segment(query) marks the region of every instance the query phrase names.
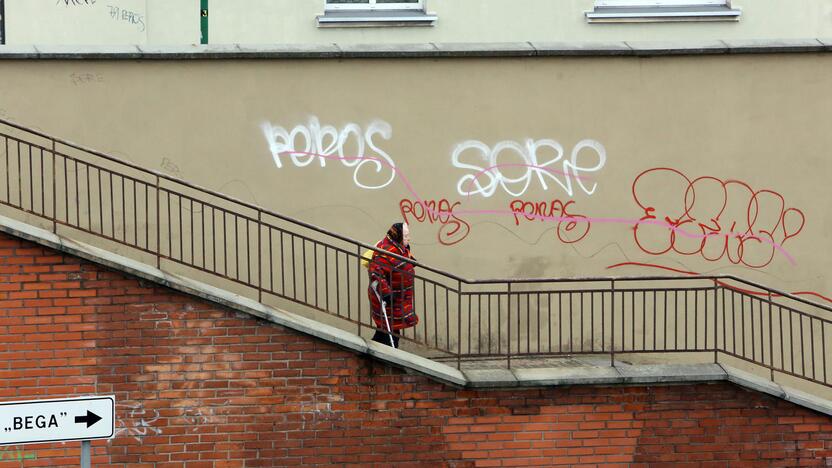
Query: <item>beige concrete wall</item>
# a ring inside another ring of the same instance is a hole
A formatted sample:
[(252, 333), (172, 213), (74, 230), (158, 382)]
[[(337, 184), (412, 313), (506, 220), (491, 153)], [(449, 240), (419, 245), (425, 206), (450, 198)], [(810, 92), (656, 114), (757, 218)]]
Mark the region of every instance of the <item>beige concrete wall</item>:
[[(435, 27), (401, 28), (317, 28), (316, 16), (323, 13), (324, 0), (210, 0), (209, 34), (211, 43), (271, 44), (276, 43), (368, 43), (542, 41), (671, 41), (725, 39), (763, 39), (832, 37), (832, 4), (826, 0), (735, 0), (732, 5), (744, 11), (738, 23), (587, 24), (583, 12), (592, 9), (593, 0), (428, 0), (428, 9), (440, 17)], [(110, 3), (100, 0), (52, 0), (6, 0), (7, 44), (59, 44), (78, 45), (101, 44), (199, 44), (199, 0), (124, 0)], [(122, 9), (143, 17), (143, 26), (124, 18)], [(121, 8), (116, 18), (112, 17), (111, 4)]]
[[(370, 243), (376, 241), (414, 199), (449, 201), (436, 207), (457, 217), (410, 215), (416, 256), (423, 261), (470, 278), (664, 274), (659, 267), (704, 273), (732, 273), (792, 292), (814, 292), (832, 297), (832, 256), (828, 254), (832, 217), (828, 208), (831, 135), (826, 129), (832, 118), (832, 55), (801, 54), (726, 57), (569, 59), (329, 61), (218, 61), (155, 63), (97, 62), (6, 62), (0, 71), (0, 115)], [(398, 170), (348, 167), (338, 161), (281, 156), (278, 168), (273, 153), (290, 147), (280, 130), (295, 134), (294, 150), (306, 150), (303, 132), (321, 136), (323, 151), (311, 145), (308, 151), (336, 157), (335, 133), (348, 136), (341, 154), (390, 159)], [(571, 228), (568, 221), (515, 219), (511, 205), (517, 199), (546, 205), (540, 214), (590, 217)], [(501, 165), (502, 179), (480, 173), (471, 195), (460, 194), (460, 183), (493, 164)], [(648, 224), (681, 219), (687, 213), (670, 251), (671, 237), (668, 226)], [(697, 180), (695, 203), (685, 179)], [(700, 249), (702, 231), (717, 233)], [(648, 207), (657, 220), (644, 222)], [(563, 160), (550, 163), (563, 148)]]

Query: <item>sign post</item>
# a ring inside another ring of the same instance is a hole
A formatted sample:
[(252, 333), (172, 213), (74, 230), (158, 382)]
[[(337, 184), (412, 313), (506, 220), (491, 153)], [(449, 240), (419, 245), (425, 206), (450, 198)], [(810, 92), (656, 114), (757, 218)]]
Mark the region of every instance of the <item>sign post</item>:
[(81, 468), (91, 468), (91, 444), (89, 440), (82, 441), (81, 462)]
[(82, 441), (81, 466), (87, 468), (91, 466), (91, 450), (90, 441), (96, 439), (106, 439), (114, 437), (115, 417), (115, 396), (109, 395), (61, 399), (0, 402), (0, 445), (18, 445), (36, 443), (76, 441)]

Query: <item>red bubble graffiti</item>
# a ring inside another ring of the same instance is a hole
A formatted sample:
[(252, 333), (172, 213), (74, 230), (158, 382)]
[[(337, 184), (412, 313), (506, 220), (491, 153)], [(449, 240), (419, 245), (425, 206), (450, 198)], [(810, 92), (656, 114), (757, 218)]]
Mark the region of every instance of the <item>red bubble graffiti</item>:
[[(769, 189), (755, 190), (747, 183), (736, 180), (724, 180), (710, 176), (703, 176), (692, 180), (679, 170), (668, 168), (653, 168), (640, 173), (633, 182), (632, 193), (635, 201), (645, 214), (635, 226), (633, 236), (638, 247), (645, 253), (657, 256), (672, 251), (686, 256), (698, 255), (711, 262), (727, 259), (730, 263), (755, 268), (764, 268), (773, 261), (777, 248), (801, 232), (805, 224), (805, 216), (800, 209), (787, 207), (783, 195)], [(681, 229), (696, 235), (690, 236), (676, 235)], [(665, 223), (655, 223), (650, 220), (659, 220)]]
[(436, 200), (419, 200), (401, 199), (400, 204), (400, 210), (403, 220), (409, 224), (412, 220), (421, 223), (427, 222), (432, 225), (438, 222), (441, 226), (437, 235), (438, 240), (442, 245), (449, 246), (460, 242), (466, 238), (470, 232), (470, 224), (456, 216), (453, 212), (462, 202), (452, 203), (446, 199)]
[(543, 222), (550, 221), (557, 221), (556, 237), (562, 242), (568, 244), (579, 242), (587, 236), (591, 227), (590, 219), (583, 215), (570, 213), (568, 208), (576, 202), (571, 200), (566, 202), (557, 199), (549, 201), (533, 202), (518, 199), (511, 202), (509, 206), (514, 215), (515, 225), (519, 226), (521, 216), (529, 221), (538, 220)]

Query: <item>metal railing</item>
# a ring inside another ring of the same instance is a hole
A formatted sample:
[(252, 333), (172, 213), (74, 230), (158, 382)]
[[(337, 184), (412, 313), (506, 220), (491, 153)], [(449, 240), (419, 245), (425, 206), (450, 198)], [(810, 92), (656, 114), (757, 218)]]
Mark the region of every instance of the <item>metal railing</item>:
[[(768, 369), (773, 380), (776, 372), (831, 387), (827, 362), (830, 307), (730, 275), (470, 280), (412, 261), (417, 268), (414, 277), (414, 306), (421, 320), (417, 326), (403, 331), (402, 337), (419, 352), (438, 359), (508, 359), (531, 357), (591, 354), (608, 356), (614, 366), (616, 356), (625, 353), (713, 353), (714, 362), (727, 355)], [(369, 309), (367, 271), (360, 265), (361, 253), (374, 247), (210, 190), (0, 119), (0, 204), (50, 223), (54, 232), (128, 247), (135, 255), (166, 269), (184, 265), (196, 278), (243, 286), (251, 297), (266, 303), (286, 301), (339, 318), (345, 326), (355, 326), (358, 333), (375, 329)]]

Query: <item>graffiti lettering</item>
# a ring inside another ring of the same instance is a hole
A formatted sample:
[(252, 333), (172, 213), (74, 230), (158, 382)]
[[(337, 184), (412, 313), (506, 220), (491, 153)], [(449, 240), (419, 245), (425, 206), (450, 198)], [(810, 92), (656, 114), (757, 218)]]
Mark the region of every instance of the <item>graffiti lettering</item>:
[[(389, 123), (382, 121), (374, 121), (364, 129), (354, 123), (348, 124), (339, 130), (330, 125), (321, 126), (317, 118), (311, 117), (307, 125), (298, 125), (290, 130), (267, 123), (262, 123), (261, 128), (268, 143), (270, 151), (278, 168), (283, 168), (282, 157), (288, 155), (295, 167), (306, 167), (317, 159), (322, 167), (326, 167), (326, 160), (337, 153), (337, 157), (344, 166), (354, 168), (353, 181), (358, 187), (366, 189), (380, 189), (390, 184), (396, 176), (395, 164), (390, 156), (377, 145), (373, 138), (378, 136), (388, 141), (392, 136), (392, 128)], [(359, 175), (367, 164), (374, 167), (377, 174), (389, 169), (390, 175), (385, 179), (372, 181), (360, 180)], [(352, 141), (357, 148), (357, 157), (344, 157), (345, 147)]]
[(165, 172), (175, 177), (182, 179), (183, 175), (181, 170), (179, 166), (172, 160), (164, 156), (162, 162), (160, 166)]
[(461, 205), (461, 202), (452, 203), (446, 199), (436, 200), (419, 200), (401, 199), (400, 204), (400, 211), (404, 221), (410, 223), (414, 220), (420, 223), (427, 222), (432, 225), (438, 222), (441, 226), (437, 235), (439, 242), (446, 246), (453, 245), (460, 242), (466, 238), (470, 232), (470, 225), (465, 221), (454, 214), (454, 209)]
[(156, 409), (152, 409), (146, 410), (141, 402), (121, 402), (116, 405), (117, 412), (124, 412), (129, 411), (126, 415), (119, 417), (117, 415), (115, 435), (132, 437), (137, 443), (142, 444), (142, 437), (150, 434), (158, 435), (162, 433), (161, 429), (154, 427), (154, 424), (160, 419), (160, 415)]
[[(751, 268), (763, 268), (772, 262), (777, 248), (801, 232), (806, 221), (802, 210), (786, 207), (784, 196), (770, 189), (754, 190), (747, 183), (736, 180), (724, 180), (706, 175), (692, 180), (680, 171), (669, 168), (654, 168), (643, 172), (636, 177), (632, 186), (632, 193), (636, 203), (643, 211), (643, 216), (634, 229), (634, 240), (642, 251), (651, 255), (662, 255), (671, 251), (684, 255), (696, 255), (713, 262), (726, 259), (733, 264), (741, 264)], [(687, 230), (697, 235), (677, 236), (677, 231)], [(664, 224), (653, 221), (663, 220)]]
[(118, 6), (108, 5), (109, 13), (113, 20), (125, 22), (137, 26), (138, 29), (143, 32), (146, 28), (144, 19), (144, 16), (134, 11), (127, 10), (119, 7)]
[(529, 221), (538, 220), (542, 222), (551, 221), (557, 221), (556, 237), (562, 242), (567, 244), (579, 242), (587, 236), (591, 227), (590, 219), (583, 215), (569, 213), (569, 209), (575, 202), (570, 200), (566, 202), (556, 199), (549, 202), (545, 201), (537, 202), (524, 201), (519, 199), (511, 202), (509, 206), (514, 215), (515, 225), (519, 226), (521, 217)]
[(73, 73), (69, 76), (74, 86), (76, 86), (88, 83), (103, 82), (104, 80), (103, 76), (97, 73)]
[(25, 451), (20, 449), (19, 447), (7, 446), (2, 446), (0, 449), (0, 460), (16, 460), (20, 461), (25, 460), (36, 460), (37, 456), (36, 452)]
[[(573, 149), (568, 160), (563, 160), (564, 154), (563, 146), (556, 141), (549, 139), (536, 140), (528, 139), (524, 144), (514, 141), (504, 141), (490, 147), (484, 143), (473, 140), (464, 142), (455, 148), (452, 155), (452, 163), (454, 167), (472, 172), (461, 177), (457, 184), (457, 191), (462, 196), (477, 194), (487, 198), (493, 196), (500, 186), (509, 195), (517, 197), (523, 195), (536, 177), (544, 191), (548, 189), (547, 178), (561, 187), (569, 197), (573, 196), (573, 178), (582, 191), (590, 196), (597, 188), (597, 183), (585, 184), (586, 178), (581, 173), (592, 173), (602, 170), (606, 161), (606, 150), (599, 142), (592, 140), (582, 140)], [(503, 171), (508, 168), (521, 168), (522, 175), (515, 177), (506, 176)], [(500, 163), (501, 156), (513, 156), (516, 160), (519, 156), (519, 163), (505, 164)], [(592, 164), (585, 165), (582, 160), (587, 152), (594, 153)], [(548, 153), (549, 160), (540, 161), (541, 155)], [(562, 170), (554, 169), (555, 164), (560, 162)], [(469, 155), (469, 163), (462, 160), (464, 155)]]

